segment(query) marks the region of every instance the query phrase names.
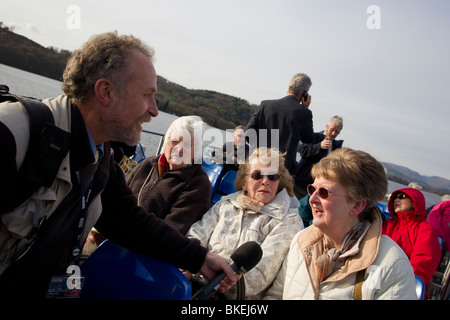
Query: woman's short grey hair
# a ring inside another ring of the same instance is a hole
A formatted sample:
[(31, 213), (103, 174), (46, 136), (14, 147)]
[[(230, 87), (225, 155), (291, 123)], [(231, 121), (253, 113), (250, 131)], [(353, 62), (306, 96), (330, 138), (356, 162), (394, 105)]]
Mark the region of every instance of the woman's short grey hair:
[(164, 138), (164, 143), (162, 149), (163, 153), (165, 149), (172, 136), (175, 134), (179, 137), (182, 136), (184, 141), (185, 138), (190, 138), (190, 141), (194, 143), (194, 153), (193, 158), (195, 164), (201, 164), (203, 157), (203, 135), (206, 128), (206, 124), (201, 117), (197, 116), (182, 116), (173, 121), (167, 130), (166, 134)]
[(296, 95), (299, 96), (304, 92), (302, 91), (309, 91), (310, 88), (312, 84), (311, 80), (309, 76), (303, 73), (296, 73), (292, 78), (289, 84), (288, 93), (291, 93)]

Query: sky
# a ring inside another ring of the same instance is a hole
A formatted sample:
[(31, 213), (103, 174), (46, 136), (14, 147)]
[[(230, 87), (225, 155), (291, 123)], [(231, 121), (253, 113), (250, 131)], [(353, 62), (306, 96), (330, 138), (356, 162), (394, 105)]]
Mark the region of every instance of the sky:
[(9, 26), (14, 26), (14, 31), (46, 47), (51, 46), (72, 51), (77, 49), (93, 35), (116, 30), (120, 34), (134, 34), (156, 50), (155, 66), (158, 74), (187, 88), (212, 90), (241, 98), (257, 105), (263, 100), (280, 98), (286, 95), (289, 81), (295, 73), (304, 72), (310, 76), (313, 84), (310, 90), (315, 131), (322, 131), (333, 114), (344, 117), (344, 127), (338, 139), (344, 139), (344, 146), (366, 151), (379, 160), (405, 166), (426, 176), (438, 176), (450, 179), (450, 96), (448, 92), (450, 88), (450, 1), (446, 0), (246, 0), (145, 0), (110, 1), (42, 0), (35, 1), (13, 0), (0, 0), (0, 21)]

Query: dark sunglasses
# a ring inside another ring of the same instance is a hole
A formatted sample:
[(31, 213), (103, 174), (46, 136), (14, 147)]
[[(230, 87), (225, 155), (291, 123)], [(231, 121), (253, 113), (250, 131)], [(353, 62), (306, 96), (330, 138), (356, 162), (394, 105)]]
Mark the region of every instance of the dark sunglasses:
[(397, 194), (394, 199), (394, 200), (399, 199), (411, 198), (406, 194), (404, 193), (399, 193), (401, 194)]
[(329, 195), (342, 196), (348, 196), (346, 195), (342, 195), (336, 194), (323, 187), (321, 187), (317, 189), (314, 185), (311, 184), (307, 186), (307, 191), (310, 196), (312, 196), (315, 191), (316, 193), (316, 189), (319, 193), (319, 197), (323, 199), (327, 199)]
[(250, 175), (252, 179), (256, 180), (260, 180), (264, 177), (262, 176), (267, 176), (270, 181), (278, 181), (280, 179), (280, 175), (279, 174), (263, 175), (262, 175), (260, 171), (256, 171), (250, 174), (246, 174), (246, 175)]

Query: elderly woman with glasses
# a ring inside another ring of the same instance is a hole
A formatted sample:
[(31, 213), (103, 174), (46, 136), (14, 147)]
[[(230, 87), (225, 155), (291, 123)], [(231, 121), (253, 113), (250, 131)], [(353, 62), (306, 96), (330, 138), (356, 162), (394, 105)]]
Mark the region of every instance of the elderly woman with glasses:
[[(244, 276), (245, 286), (245, 299), (259, 299), (263, 297), (267, 289), (271, 284), (281, 266), (293, 237), (299, 230), (303, 229), (302, 221), (298, 214), (299, 201), (294, 197), (293, 184), (293, 179), (285, 167), (283, 155), (277, 149), (259, 148), (254, 151), (239, 169), (235, 183), (237, 192), (223, 197), (197, 222), (192, 225), (186, 236), (199, 239), (203, 245), (213, 252), (228, 258), (240, 246), (249, 241), (256, 241), (261, 247), (263, 251), (263, 256), (260, 262)], [(225, 293), (227, 298), (234, 299), (236, 294), (233, 289)]]
[(387, 188), (387, 179), (384, 169), (380, 163), (367, 153), (344, 148), (332, 152), (313, 167), (311, 174), (315, 178), (314, 183), (307, 188), (313, 213), (313, 224), (296, 235), (291, 243), (290, 248), (282, 267), (266, 297), (268, 299), (416, 299), (414, 274), (408, 259), (400, 247), (392, 239), (382, 235), (382, 219), (375, 205), (385, 195)]
[(425, 284), (425, 298), (428, 298), (428, 290), (429, 284), (440, 262), (441, 256), (441, 250), (437, 233), (430, 224), (426, 221), (427, 217), (426, 212), (425, 198), (421, 191), (414, 188), (404, 188), (395, 191), (391, 194), (388, 205), (389, 212), (392, 218), (385, 220), (383, 224), (383, 233), (395, 241), (404, 251), (408, 257), (412, 266), (415, 275), (421, 278)]

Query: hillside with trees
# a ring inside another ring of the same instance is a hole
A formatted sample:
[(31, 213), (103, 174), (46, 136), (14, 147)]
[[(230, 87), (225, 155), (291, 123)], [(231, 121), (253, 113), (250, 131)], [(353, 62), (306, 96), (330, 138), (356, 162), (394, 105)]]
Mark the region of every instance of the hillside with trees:
[(246, 125), (255, 109), (257, 105), (250, 105), (246, 100), (216, 92), (207, 90), (196, 90), (188, 89), (158, 76), (158, 93), (156, 98), (159, 109), (162, 111), (180, 116), (187, 115), (199, 115), (211, 126), (222, 129), (232, 129), (238, 125)]
[(414, 171), (409, 168), (386, 162), (382, 162), (382, 164), (385, 168), (387, 172), (388, 179), (402, 184), (407, 185), (412, 182), (415, 182), (421, 185), (425, 191), (431, 192), (439, 195), (450, 194), (450, 180), (441, 177), (433, 176), (424, 176), (419, 173)]
[[(169, 81), (162, 77), (158, 76), (158, 92), (156, 96), (158, 107), (162, 111), (180, 116), (187, 115), (197, 115), (202, 117), (205, 122), (214, 127), (221, 129), (231, 129), (238, 125), (246, 125), (256, 107), (245, 100), (225, 94), (207, 90), (191, 90)], [(72, 52), (51, 47), (46, 48), (31, 40), (15, 33), (7, 26), (0, 22), (0, 63), (61, 81), (66, 62)]]
[(5, 26), (0, 21), (0, 63), (41, 75), (50, 78), (61, 81), (64, 68), (67, 60), (71, 53), (66, 50), (59, 50), (52, 47), (46, 48), (27, 38), (11, 31), (9, 27)]

